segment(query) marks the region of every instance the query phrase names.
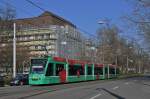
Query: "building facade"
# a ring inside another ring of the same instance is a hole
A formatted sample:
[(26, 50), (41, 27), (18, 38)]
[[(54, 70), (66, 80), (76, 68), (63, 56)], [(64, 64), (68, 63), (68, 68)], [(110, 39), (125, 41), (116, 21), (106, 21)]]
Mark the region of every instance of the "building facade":
[[(29, 59), (32, 57), (39, 57), (45, 55), (54, 56), (58, 56), (66, 58), (77, 59), (83, 59), (81, 60), (88, 59), (84, 57), (91, 57), (87, 53), (86, 48), (88, 49), (90, 48), (89, 44), (86, 43), (86, 39), (82, 34), (76, 27), (75, 25), (68, 21), (50, 12), (46, 11), (39, 16), (31, 18), (29, 18), (19, 19), (15, 20), (16, 26), (16, 35), (17, 55), (17, 61), (18, 71), (21, 71), (22, 67), (25, 71), (26, 68), (24, 67), (28, 66)], [(2, 68), (3, 66), (5, 71), (5, 67), (12, 67), (12, 44), (13, 38), (12, 34), (8, 34), (10, 35), (4, 35), (0, 36), (1, 47), (0, 52), (7, 51), (7, 53), (11, 54), (10, 56), (9, 54), (10, 59), (9, 61), (5, 59), (9, 56), (3, 53), (3, 60), (1, 66)], [(11, 50), (9, 51), (5, 50), (7, 49)], [(6, 48), (9, 46), (11, 48)]]

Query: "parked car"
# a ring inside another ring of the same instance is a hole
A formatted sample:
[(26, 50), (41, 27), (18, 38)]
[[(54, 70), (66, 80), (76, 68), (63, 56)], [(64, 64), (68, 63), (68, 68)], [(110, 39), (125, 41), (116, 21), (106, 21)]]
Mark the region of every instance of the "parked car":
[(10, 83), (11, 86), (18, 85), (28, 85), (28, 74), (17, 74), (15, 78), (13, 79), (12, 80)]
[(0, 76), (0, 87), (3, 87), (4, 85), (4, 77), (2, 76)]
[(150, 78), (150, 72), (145, 72), (144, 75), (145, 77)]

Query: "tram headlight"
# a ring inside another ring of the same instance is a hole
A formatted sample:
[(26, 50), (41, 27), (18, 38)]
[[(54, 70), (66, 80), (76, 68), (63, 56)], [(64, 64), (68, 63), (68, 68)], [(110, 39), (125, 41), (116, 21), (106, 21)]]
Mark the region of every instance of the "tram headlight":
[(33, 77), (32, 80), (38, 80), (38, 77)]
[(32, 80), (41, 80), (41, 78), (39, 77), (33, 77)]

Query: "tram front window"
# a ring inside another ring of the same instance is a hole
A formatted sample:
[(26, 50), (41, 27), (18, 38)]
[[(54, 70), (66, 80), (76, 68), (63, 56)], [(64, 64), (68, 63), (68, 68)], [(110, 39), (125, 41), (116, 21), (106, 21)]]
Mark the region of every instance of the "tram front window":
[(31, 67), (32, 71), (32, 73), (43, 73), (44, 71), (45, 65), (46, 67), (47, 59), (32, 59), (31, 62), (32, 69)]
[(43, 73), (44, 71), (44, 70), (43, 66), (32, 66), (32, 72), (35, 73)]

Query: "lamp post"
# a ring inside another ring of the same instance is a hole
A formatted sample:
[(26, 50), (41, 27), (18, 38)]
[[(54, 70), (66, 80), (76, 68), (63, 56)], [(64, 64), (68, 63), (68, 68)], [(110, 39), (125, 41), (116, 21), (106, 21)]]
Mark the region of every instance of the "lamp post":
[[(61, 48), (63, 49), (63, 55), (66, 59), (67, 58), (69, 57), (66, 57), (65, 53), (66, 55), (65, 51), (67, 50), (65, 48)], [(67, 42), (66, 41), (62, 41), (61, 44), (62, 45), (66, 46), (67, 44)], [(67, 54), (68, 54), (69, 53), (67, 53)]]
[(16, 76), (16, 23), (14, 23), (13, 26), (13, 33), (14, 31), (13, 38), (13, 78), (17, 77)]
[[(66, 77), (68, 82), (68, 69), (69, 69), (68, 64), (66, 64)], [(66, 41), (63, 41), (61, 42), (61, 45), (64, 45), (65, 46), (67, 45), (67, 42)], [(66, 61), (68, 63), (68, 53), (67, 53), (67, 56), (65, 55), (65, 52), (64, 55), (66, 59)], [(66, 49), (63, 49), (63, 50), (66, 50)], [(64, 51), (63, 51), (64, 52)]]
[(102, 20), (98, 21), (98, 24), (102, 24), (100, 25), (105, 24), (106, 24), (107, 27), (109, 27), (109, 20)]
[[(76, 50), (75, 47), (74, 47), (74, 50), (72, 50), (73, 48), (72, 47), (69, 48), (69, 47), (67, 47), (69, 45), (69, 46), (74, 46), (69, 44), (69, 42), (72, 43), (76, 41), (63, 41), (61, 42), (61, 45), (63, 45), (64, 47), (60, 49), (63, 49), (63, 52), (64, 54), (63, 55), (64, 57), (69, 58), (69, 54), (72, 55), (73, 53), (75, 53)], [(72, 51), (71, 53), (70, 51)], [(67, 48), (67, 49), (66, 48)], [(70, 51), (69, 50), (70, 50)], [(67, 52), (66, 51), (67, 51)], [(68, 51), (69, 51), (69, 52)], [(66, 52), (66, 53), (65, 52)], [(66, 55), (67, 54), (67, 55)]]
[[(109, 27), (109, 23), (108, 20), (100, 20), (100, 21), (98, 21), (98, 23), (100, 25), (106, 24), (107, 27)], [(102, 62), (103, 64), (105, 63), (105, 57), (103, 51), (104, 51), (104, 47), (102, 43)], [(102, 42), (103, 43), (103, 42)]]
[[(129, 59), (130, 61), (129, 56), (127, 53), (127, 63), (126, 64), (127, 72), (128, 74), (129, 64)], [(130, 49), (132, 49), (131, 45), (129, 48)]]
[[(94, 58), (96, 55), (94, 51), (96, 51), (96, 49), (93, 45), (90, 49), (92, 50), (91, 56), (92, 58), (92, 63), (96, 62), (95, 61)], [(93, 57), (92, 55), (93, 52)]]

